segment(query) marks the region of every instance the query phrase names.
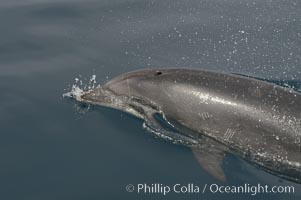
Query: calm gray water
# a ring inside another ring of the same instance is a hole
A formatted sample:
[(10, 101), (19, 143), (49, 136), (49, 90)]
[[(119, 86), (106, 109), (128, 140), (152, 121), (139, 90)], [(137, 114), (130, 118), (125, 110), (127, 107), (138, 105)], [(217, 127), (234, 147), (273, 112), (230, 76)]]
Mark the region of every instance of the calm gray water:
[[(262, 78), (301, 81), (301, 2), (297, 0), (165, 0), (39, 0), (1, 0), (0, 5), (0, 136), (0, 199), (52, 200), (85, 199), (204, 199), (301, 199), (301, 186), (281, 179), (265, 172), (231, 155), (227, 155), (223, 167), (228, 178), (226, 182), (221, 182), (208, 175), (197, 163), (190, 149), (168, 143), (154, 137), (142, 128), (142, 121), (120, 112), (104, 108), (95, 108), (81, 116), (74, 103), (62, 98), (62, 94), (70, 89), (76, 77), (80, 77), (86, 84), (92, 74), (96, 74), (99, 83), (127, 71), (149, 67), (189, 67), (244, 74)], [(206, 184), (235, 185), (242, 185), (246, 183), (252, 185), (294, 185), (295, 194), (259, 194), (255, 196), (248, 194), (222, 194), (206, 192), (205, 194), (146, 194), (128, 193), (125, 188), (128, 183), (135, 186), (140, 183), (158, 183), (171, 186), (178, 183), (185, 185), (192, 183), (201, 187)]]

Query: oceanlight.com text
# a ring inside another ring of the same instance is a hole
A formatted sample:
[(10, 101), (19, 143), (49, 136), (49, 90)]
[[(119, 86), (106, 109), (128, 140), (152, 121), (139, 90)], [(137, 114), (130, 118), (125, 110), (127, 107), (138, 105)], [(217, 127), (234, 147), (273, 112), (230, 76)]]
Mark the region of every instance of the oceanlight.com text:
[(154, 183), (150, 184), (144, 183), (138, 184), (128, 184), (126, 187), (126, 191), (135, 193), (140, 194), (155, 194), (168, 195), (169, 193), (184, 194), (203, 194), (207, 193), (218, 194), (216, 193), (223, 194), (247, 194), (251, 195), (264, 194), (294, 194), (295, 190), (294, 186), (273, 186), (260, 184), (260, 183), (253, 185), (246, 183), (242, 185), (229, 185), (209, 184), (199, 185), (191, 183), (183, 184), (178, 183), (173, 185), (167, 185), (159, 183)]

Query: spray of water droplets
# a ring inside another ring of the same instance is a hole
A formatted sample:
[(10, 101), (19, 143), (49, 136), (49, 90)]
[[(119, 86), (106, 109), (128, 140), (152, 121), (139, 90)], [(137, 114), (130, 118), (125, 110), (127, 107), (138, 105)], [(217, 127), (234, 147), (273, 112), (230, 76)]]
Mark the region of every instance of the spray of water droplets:
[[(82, 75), (80, 75), (74, 79), (74, 83), (73, 84), (69, 86), (70, 87), (64, 90), (69, 91), (63, 94), (63, 98), (67, 98), (76, 99), (84, 94), (84, 93), (97, 87), (98, 85), (96, 81), (96, 76), (94, 73), (91, 77), (87, 78), (83, 78)], [(74, 108), (77, 114), (79, 114), (78, 117), (78, 119), (82, 118), (82, 116), (90, 110), (90, 105), (78, 103), (76, 103), (75, 105), (74, 103)]]
[(91, 90), (97, 87), (98, 86), (96, 80), (96, 75), (94, 74), (89, 78), (82, 78), (82, 76), (80, 75), (73, 80), (75, 81), (71, 86), (71, 88), (67, 90), (68, 92), (63, 94), (63, 97), (72, 98), (76, 97), (81, 96), (84, 92), (85, 91)]

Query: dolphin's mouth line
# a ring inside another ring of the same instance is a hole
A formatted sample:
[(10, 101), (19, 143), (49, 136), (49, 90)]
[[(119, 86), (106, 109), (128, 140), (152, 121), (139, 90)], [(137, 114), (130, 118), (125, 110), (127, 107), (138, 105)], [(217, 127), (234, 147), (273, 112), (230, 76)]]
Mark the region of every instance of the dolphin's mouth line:
[(75, 100), (82, 102), (96, 105), (107, 106), (110, 104), (118, 104), (116, 103), (120, 102), (120, 98), (112, 92), (108, 90), (103, 89), (100, 85), (99, 87), (97, 87), (98, 92), (97, 93), (93, 92), (96, 90), (94, 89), (84, 91), (79, 95), (74, 96)]

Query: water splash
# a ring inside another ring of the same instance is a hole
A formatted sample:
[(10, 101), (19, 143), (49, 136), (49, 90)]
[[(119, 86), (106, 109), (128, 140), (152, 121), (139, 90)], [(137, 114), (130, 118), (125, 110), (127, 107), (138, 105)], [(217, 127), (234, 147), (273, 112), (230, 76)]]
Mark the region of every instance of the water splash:
[(75, 82), (71, 85), (71, 89), (67, 89), (68, 92), (64, 93), (63, 96), (65, 98), (72, 98), (76, 99), (76, 97), (80, 97), (82, 94), (88, 90), (91, 90), (97, 87), (96, 75), (94, 74), (88, 79), (90, 80), (84, 79), (83, 80), (81, 75), (80, 75), (74, 79)]
[(81, 96), (84, 92), (84, 90), (80, 88), (80, 87), (76, 85), (72, 85), (71, 91), (63, 94), (63, 97), (66, 98), (75, 98)]
[[(83, 79), (81, 75), (80, 75), (74, 79), (74, 82), (71, 86), (70, 84), (70, 88), (66, 89), (66, 91), (70, 91), (63, 94), (63, 98), (76, 99), (80, 97), (86, 92), (95, 88), (98, 87), (95, 74), (92, 75), (92, 76), (87, 79)], [(75, 112), (79, 114), (80, 115), (79, 118), (90, 110), (90, 105), (85, 104), (77, 102), (74, 105)]]

